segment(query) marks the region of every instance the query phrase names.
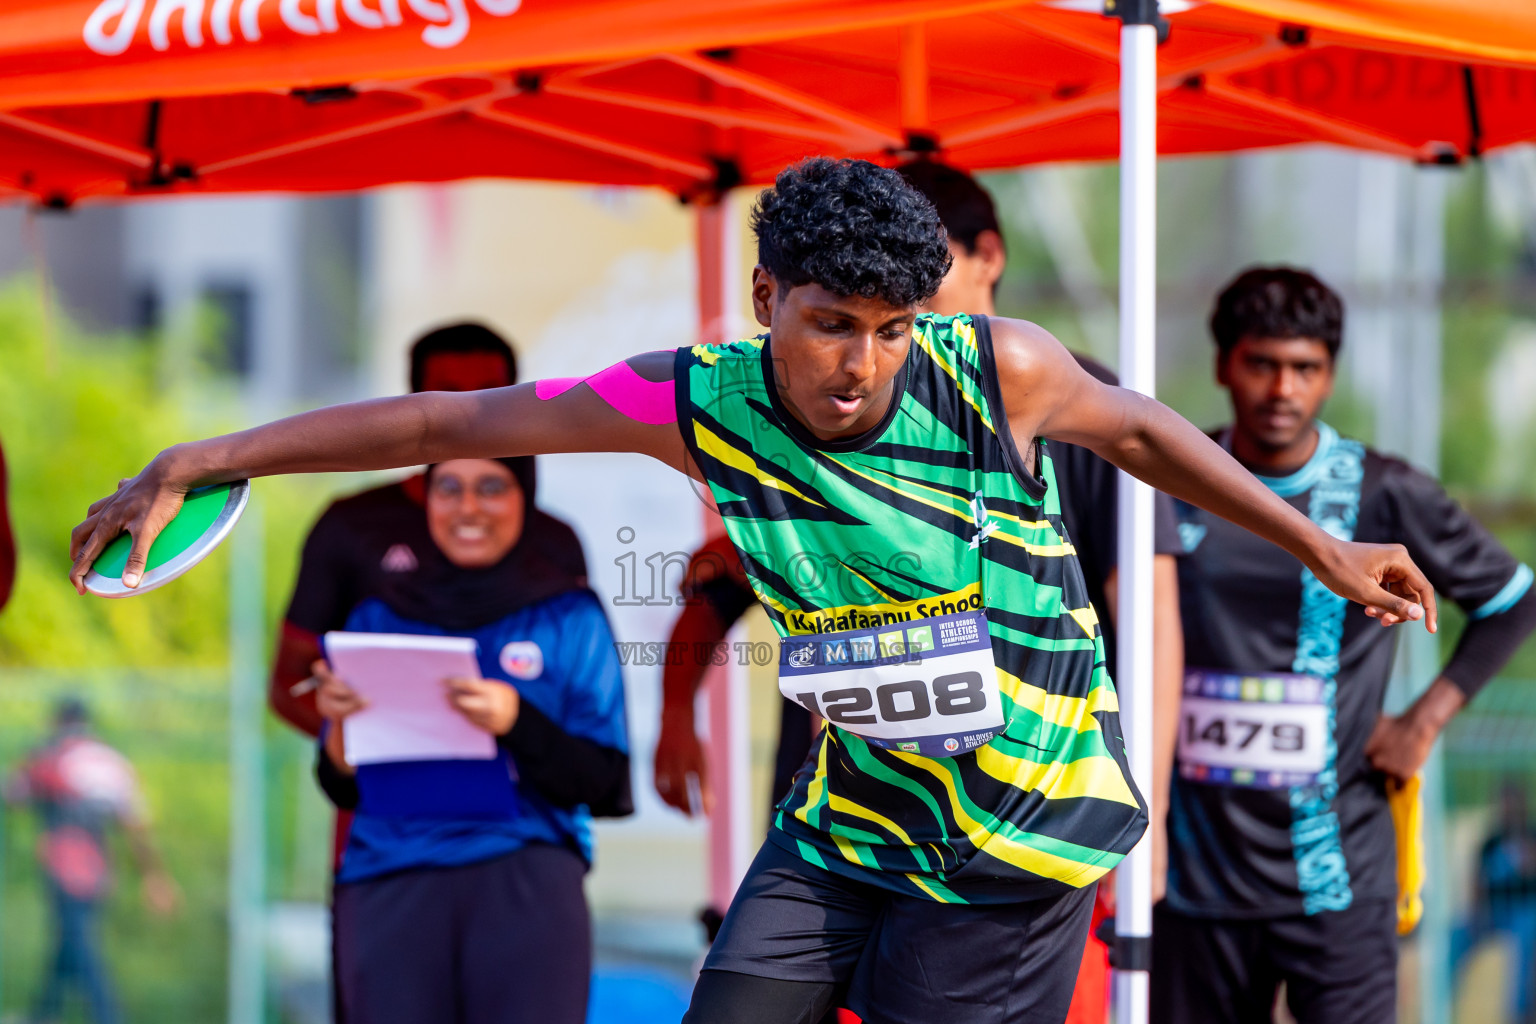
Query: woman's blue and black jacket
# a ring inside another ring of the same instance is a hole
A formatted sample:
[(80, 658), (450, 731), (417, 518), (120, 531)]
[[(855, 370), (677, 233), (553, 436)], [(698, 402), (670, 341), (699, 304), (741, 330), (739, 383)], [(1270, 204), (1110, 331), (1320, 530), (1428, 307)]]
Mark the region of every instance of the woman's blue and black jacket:
[(401, 617), (378, 599), (365, 600), (349, 616), (347, 631), (470, 636), (478, 642), (482, 678), (510, 683), (521, 694), (520, 712), (510, 732), (498, 738), (498, 757), (487, 761), (421, 761), (360, 765), (354, 777), (338, 771), (325, 754), (322, 734), (318, 771), (321, 787), (338, 807), (356, 811), (336, 879), (342, 885), (413, 868), (464, 865), (503, 856), (533, 842), (567, 846), (591, 862), (590, 820), (593, 816), (618, 817), (633, 812), (622, 677), (610, 627), (597, 597), (586, 589), (565, 592), (474, 630), (447, 630)]

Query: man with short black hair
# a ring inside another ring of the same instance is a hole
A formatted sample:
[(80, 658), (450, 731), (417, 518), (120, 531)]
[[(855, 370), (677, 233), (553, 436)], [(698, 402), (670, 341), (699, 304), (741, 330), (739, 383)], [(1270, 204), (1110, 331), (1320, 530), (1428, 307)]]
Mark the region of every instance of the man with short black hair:
[(517, 381), (519, 375), (516, 353), (500, 335), (481, 323), (467, 321), (436, 328), (423, 335), (412, 345), (409, 356), (411, 393), (427, 391), (470, 391), (506, 386)]
[(1280, 983), (1299, 1024), (1386, 1024), (1396, 1019), (1398, 857), (1387, 790), (1414, 777), (1448, 719), (1488, 681), (1536, 626), (1532, 575), (1430, 478), (1407, 464), (1344, 438), (1317, 417), (1333, 386), (1343, 327), (1342, 300), (1312, 274), (1279, 266), (1243, 272), (1221, 293), (1212, 316), (1217, 380), (1229, 393), (1235, 418), (1213, 436), (1273, 494), (1338, 539), (1402, 544), (1436, 588), (1466, 610), (1470, 621), (1439, 678), (1399, 717), (1381, 713), (1396, 639), (1322, 585), (1297, 558), (1187, 504), (1179, 505), (1187, 553), (1179, 560), (1187, 671), (1181, 712), (1178, 770), (1171, 790), (1168, 895), (1155, 914), (1152, 1019), (1160, 1024), (1269, 1021)]
[[(811, 770), (801, 773), (731, 907), (694, 990), (688, 1024), (790, 1024), (817, 1019), (834, 1001), (878, 1022), (936, 1022), (984, 1014), (1001, 1024), (1061, 1021), (1067, 1010), (1092, 908), (1092, 886), (1145, 832), (1146, 808), (1129, 775), (1097, 617), (1063, 528), (1046, 437), (1082, 444), (1154, 486), (1238, 521), (1287, 549), (1385, 624), (1436, 617), (1432, 591), (1400, 547), (1342, 543), (1274, 496), (1194, 427), (1151, 399), (1097, 382), (1044, 329), (1019, 320), (919, 315), (952, 261), (934, 207), (892, 171), (861, 161), (812, 158), (786, 169), (759, 198), (752, 222), (759, 244), (750, 297), (766, 337), (640, 355), (586, 377), (462, 395), (425, 394), (334, 408), (167, 450), (94, 509), (72, 535), (74, 585), (125, 524), (136, 526), (124, 583), (137, 585), (150, 544), (192, 486), (234, 478), (569, 451), (623, 451), (647, 455), (707, 484), (760, 601), (781, 636), (780, 691), (826, 717)], [(808, 554), (827, 571), (798, 572)]]
[[(321, 657), (320, 639), (326, 631), (342, 629), (349, 614), (363, 599), (390, 589), (409, 588), (434, 548), (426, 529), (424, 476), (419, 474), (337, 500), (324, 511), (306, 540), (289, 608), (282, 624), (268, 698), (273, 711), (304, 733), (317, 736), (321, 721), (312, 691), (303, 685), (315, 660)], [(411, 345), (408, 374), (413, 392), (464, 392), (503, 387), (517, 383), (517, 357), (509, 344), (498, 334), (480, 323), (463, 322), (432, 329)], [(528, 535), (561, 577), (586, 577), (584, 554), (568, 525), (536, 509), (529, 509)], [(530, 595), (538, 590), (537, 581), (530, 581)]]

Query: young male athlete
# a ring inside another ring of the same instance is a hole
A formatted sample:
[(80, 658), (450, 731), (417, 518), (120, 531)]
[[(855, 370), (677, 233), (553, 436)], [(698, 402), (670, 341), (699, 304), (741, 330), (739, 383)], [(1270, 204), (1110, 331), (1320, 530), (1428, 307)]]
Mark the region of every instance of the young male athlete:
[[(417, 475), (340, 499), (326, 508), (306, 539), (294, 590), (280, 632), (269, 692), (271, 710), (307, 735), (318, 735), (321, 721), (312, 688), (302, 685), (311, 675), (310, 666), (321, 656), (320, 639), (326, 631), (342, 629), (348, 617), (362, 599), (395, 589), (435, 600), (434, 615), (453, 614), (444, 604), (473, 600), (473, 595), (450, 593), (430, 585), (433, 576), (453, 573), (433, 571), (438, 558), (426, 526), (424, 475)], [(501, 336), (479, 323), (465, 322), (437, 328), (419, 337), (409, 352), (410, 391), (465, 392), (513, 385), (518, 377), (516, 354)], [(587, 570), (579, 543), (567, 525), (539, 510), (531, 510), (527, 529), (539, 542), (525, 547), (546, 557), (549, 571), (529, 573), (527, 603), (535, 603), (585, 578)], [(559, 578), (563, 583), (540, 588), (544, 578)]]
[[(685, 577), (686, 604), (674, 625), (663, 682), (661, 727), (654, 758), (654, 781), (662, 800), (690, 814), (696, 788), (707, 814), (713, 802), (705, 760), (694, 722), (694, 698), (713, 652), (739, 618), (758, 601), (727, 537), (708, 541), (693, 557)], [(932, 202), (946, 233), (952, 262), (936, 293), (919, 308), (940, 315), (995, 315), (995, 294), (1008, 258), (993, 198), (969, 173), (933, 160), (919, 159), (896, 168), (907, 183)], [(1117, 586), (1118, 474), (1114, 467), (1085, 448), (1054, 442), (1048, 447), (1058, 484), (1062, 521), (1082, 569), (1090, 603), (1100, 614), (1108, 669), (1115, 667), (1114, 598)], [(1158, 720), (1154, 812), (1166, 814), (1167, 790), (1183, 665), (1175, 554), (1183, 552), (1171, 500), (1157, 495), (1154, 573), (1155, 614), (1154, 673)], [(812, 715), (801, 703), (781, 701), (780, 733), (775, 753), (770, 803), (776, 805), (790, 790), (794, 773), (806, 762), (813, 736)], [(1091, 929), (1068, 1021), (1103, 1022), (1107, 1010), (1108, 949)], [(1154, 822), (1155, 892), (1160, 893), (1164, 849), (1161, 821)], [(1118, 384), (1111, 370), (1080, 354), (1077, 361), (1102, 382)], [(1113, 893), (1101, 888), (1098, 915), (1111, 913)]]
[(1343, 303), (1312, 274), (1285, 268), (1257, 268), (1240, 275), (1219, 297), (1210, 323), (1217, 345), (1216, 378), (1229, 393), (1235, 419), (1215, 436), (1273, 495), (1338, 539), (1402, 544), (1436, 588), (1466, 609), (1470, 622), (1441, 674), (1401, 717), (1381, 711), (1393, 655), (1393, 638), (1319, 583), (1304, 561), (1190, 505), (1181, 507), (1187, 554), (1179, 560), (1188, 671), (1181, 713), (1179, 766), (1169, 816), (1170, 866), (1166, 901), (1157, 908), (1152, 981), (1153, 1019), (1161, 1024), (1268, 1023), (1281, 981), (1300, 1024), (1386, 1024), (1396, 1019), (1396, 849), (1386, 787), (1414, 776), (1446, 721), (1497, 671), (1536, 625), (1532, 575), (1427, 476), (1340, 435), (1316, 417), (1332, 389), (1343, 324)]
[(1051, 465), (1037, 437), (1080, 443), (1159, 488), (1250, 528), (1290, 551), (1348, 599), (1363, 602), (1385, 625), (1420, 618), (1435, 626), (1433, 592), (1401, 547), (1341, 542), (1278, 498), (1194, 427), (1154, 401), (1095, 381), (1042, 329), (1021, 321), (917, 316), (951, 262), (934, 208), (894, 172), (860, 161), (811, 159), (783, 171), (754, 211), (759, 254), (751, 295), (767, 338), (637, 356), (590, 377), (467, 394), (422, 394), (319, 410), (239, 433), (170, 448), (93, 508), (72, 536), (76, 588), (103, 545), (126, 528), (135, 539), (125, 576), (136, 584), (148, 546), (194, 484), (279, 473), (362, 470), (459, 458), (578, 451), (630, 451), (648, 455), (707, 483), (762, 603), (782, 635), (781, 689), (834, 723), (818, 740), (816, 771), (801, 774), (729, 913), (696, 987), (687, 1020), (698, 1024), (812, 1021), (836, 998), (868, 1020), (936, 1022), (983, 1011), (998, 1022), (1059, 1021), (1066, 1011), (1091, 909), (1091, 887), (1144, 832), (1145, 808), (1129, 779), (1098, 625), (1070, 544), (1063, 540)]

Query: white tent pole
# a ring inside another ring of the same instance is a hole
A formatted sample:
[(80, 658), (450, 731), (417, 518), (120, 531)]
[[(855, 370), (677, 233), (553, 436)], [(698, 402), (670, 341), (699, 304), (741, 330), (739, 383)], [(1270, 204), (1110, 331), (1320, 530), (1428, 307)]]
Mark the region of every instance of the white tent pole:
[[(1151, 396), (1155, 390), (1156, 95), (1157, 6), (1155, 0), (1107, 0), (1106, 11), (1121, 18), (1120, 285), (1119, 375), (1122, 386)], [(1153, 679), (1153, 494), (1149, 487), (1122, 472), (1119, 489), (1119, 587), (1117, 617), (1118, 656), (1115, 668), (1129, 764), (1139, 790), (1150, 799), (1153, 789)], [(1117, 872), (1115, 1015), (1117, 1024), (1144, 1024), (1148, 1018), (1151, 916), (1151, 842), (1149, 833), (1124, 860)]]

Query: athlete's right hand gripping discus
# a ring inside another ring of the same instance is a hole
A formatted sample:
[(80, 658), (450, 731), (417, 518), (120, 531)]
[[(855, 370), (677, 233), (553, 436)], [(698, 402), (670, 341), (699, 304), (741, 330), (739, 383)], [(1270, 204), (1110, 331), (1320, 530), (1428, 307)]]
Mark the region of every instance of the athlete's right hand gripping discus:
[(121, 598), (151, 591), (179, 577), (208, 556), (229, 534), (246, 506), (251, 491), (248, 479), (194, 489), (187, 493), (180, 510), (155, 539), (148, 554), (145, 571), (137, 587), (128, 588), (121, 579), (132, 547), (132, 537), (125, 532), (116, 537), (98, 555), (84, 581), (85, 588), (91, 593), (108, 598)]

